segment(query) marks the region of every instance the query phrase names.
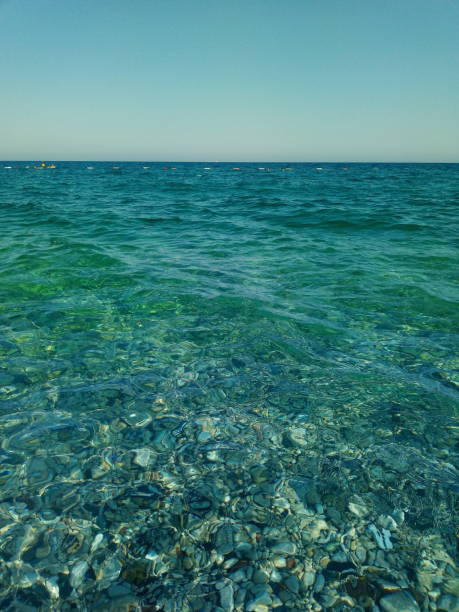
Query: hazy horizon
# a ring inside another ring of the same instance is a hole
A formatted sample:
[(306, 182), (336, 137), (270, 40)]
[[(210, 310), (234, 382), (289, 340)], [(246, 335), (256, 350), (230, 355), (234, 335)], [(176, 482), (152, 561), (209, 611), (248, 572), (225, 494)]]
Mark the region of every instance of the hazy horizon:
[(311, 160), (264, 160), (260, 159), (254, 160), (219, 160), (203, 159), (189, 160), (167, 159), (163, 160), (141, 159), (79, 159), (59, 159), (55, 158), (49, 159), (40, 158), (38, 159), (8, 159), (0, 160), (0, 163), (84, 163), (136, 163), (169, 164), (173, 163), (182, 164), (196, 164), (201, 163), (224, 164), (256, 164), (260, 163), (281, 164), (316, 164), (320, 163), (327, 164), (407, 164), (441, 165), (442, 164), (455, 165), (459, 164), (459, 162), (449, 161), (422, 161), (400, 160), (325, 160), (321, 159)]

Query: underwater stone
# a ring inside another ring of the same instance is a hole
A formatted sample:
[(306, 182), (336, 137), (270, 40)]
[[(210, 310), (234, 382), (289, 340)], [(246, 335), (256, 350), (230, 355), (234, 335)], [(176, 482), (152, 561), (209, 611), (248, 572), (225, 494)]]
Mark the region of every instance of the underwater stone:
[(28, 464), (26, 468), (27, 480), (29, 485), (35, 485), (42, 484), (49, 481), (53, 478), (53, 473), (50, 469), (48, 464), (43, 458), (39, 457), (33, 457)]
[(246, 577), (245, 569), (241, 568), (231, 573), (229, 576), (233, 582), (242, 582), (247, 579), (246, 578)]
[(70, 574), (70, 583), (72, 587), (77, 588), (80, 586), (89, 567), (88, 563), (85, 561), (80, 561), (74, 565)]
[(226, 584), (220, 591), (220, 604), (222, 608), (226, 612), (231, 612), (234, 608), (234, 593), (232, 584)]
[(349, 502), (348, 506), (350, 511), (358, 517), (361, 518), (366, 516), (369, 512), (368, 508), (367, 508), (361, 500), (358, 501), (360, 502)]
[(380, 601), (380, 605), (385, 612), (419, 612), (420, 609), (417, 603), (411, 595), (405, 591), (400, 591), (383, 597)]
[(316, 576), (316, 573), (313, 571), (306, 571), (304, 574), (302, 581), (304, 588), (308, 588), (314, 584)]
[(135, 456), (133, 462), (141, 467), (145, 468), (153, 462), (153, 454), (151, 450), (147, 448), (140, 448), (138, 449), (134, 449)]
[(90, 552), (93, 553), (97, 550), (102, 542), (104, 537), (102, 533), (98, 533), (94, 538), (94, 539), (91, 545)]
[(221, 554), (225, 555), (231, 553), (234, 549), (234, 532), (232, 526), (229, 524), (225, 524), (220, 527), (216, 533), (215, 538), (215, 547), (217, 551)]
[(102, 612), (133, 612), (140, 609), (138, 600), (133, 596), (129, 595), (114, 599), (106, 605), (104, 604), (100, 607), (96, 608)]
[(138, 428), (146, 427), (152, 420), (152, 416), (146, 413), (138, 412), (131, 412), (123, 416), (123, 420), (132, 427), (140, 427)]
[(125, 583), (117, 584), (116, 583), (111, 585), (107, 590), (108, 595), (113, 599), (123, 597), (131, 594), (131, 589), (130, 585)]
[(269, 593), (265, 591), (260, 592), (252, 601), (247, 604), (246, 609), (247, 612), (264, 612), (268, 610), (272, 603), (272, 599)]
[(294, 575), (290, 575), (288, 578), (283, 581), (283, 583), (288, 589), (290, 591), (296, 594), (299, 592), (300, 583), (299, 582), (298, 578)]
[(442, 612), (459, 612), (459, 599), (453, 595), (449, 594), (446, 594), (441, 596), (439, 600), (436, 608)]
[(212, 435), (211, 433), (206, 431), (203, 431), (199, 433), (197, 437), (197, 441), (200, 443), (204, 443), (210, 441), (208, 440), (212, 439)]
[(271, 551), (276, 554), (281, 554), (288, 555), (296, 553), (296, 546), (293, 542), (285, 541), (283, 542), (277, 542), (271, 546)]
[(44, 584), (48, 591), (50, 595), (51, 599), (58, 599), (60, 593), (58, 584), (58, 580), (57, 576), (54, 576), (44, 581)]
[(379, 547), (383, 550), (388, 550), (393, 549), (393, 545), (390, 539), (391, 533), (386, 529), (382, 529), (381, 532), (378, 530), (374, 524), (369, 524), (368, 529), (374, 537)]
[(323, 575), (322, 574), (318, 574), (313, 588), (314, 592), (318, 593), (322, 591), (325, 585), (325, 579)]
[(262, 570), (255, 570), (252, 578), (253, 582), (257, 584), (261, 584), (268, 583), (269, 581), (269, 576), (266, 571)]

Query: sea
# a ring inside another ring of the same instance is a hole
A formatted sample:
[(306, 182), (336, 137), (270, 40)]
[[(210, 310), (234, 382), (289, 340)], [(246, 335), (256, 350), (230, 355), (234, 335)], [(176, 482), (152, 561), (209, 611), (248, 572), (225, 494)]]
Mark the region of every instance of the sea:
[(459, 609), (458, 541), (459, 271), (459, 164), (313, 163), (1, 162), (0, 175), (0, 609), (4, 612), (96, 610), (112, 612), (154, 612), (421, 611)]

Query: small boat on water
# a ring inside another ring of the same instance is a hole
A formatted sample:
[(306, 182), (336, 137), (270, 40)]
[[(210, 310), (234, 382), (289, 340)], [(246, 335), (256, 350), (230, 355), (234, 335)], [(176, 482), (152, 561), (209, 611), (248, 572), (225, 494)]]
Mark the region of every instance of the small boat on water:
[(34, 166), (34, 169), (55, 169), (58, 167), (54, 164), (48, 164), (48, 165), (44, 162), (37, 166)]

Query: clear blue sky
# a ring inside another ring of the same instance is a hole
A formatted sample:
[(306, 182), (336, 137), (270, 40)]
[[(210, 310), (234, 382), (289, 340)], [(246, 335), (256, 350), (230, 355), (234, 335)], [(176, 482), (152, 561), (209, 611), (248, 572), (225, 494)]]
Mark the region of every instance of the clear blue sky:
[(459, 161), (459, 0), (130, 0), (0, 0), (0, 159), (94, 160), (385, 161)]

